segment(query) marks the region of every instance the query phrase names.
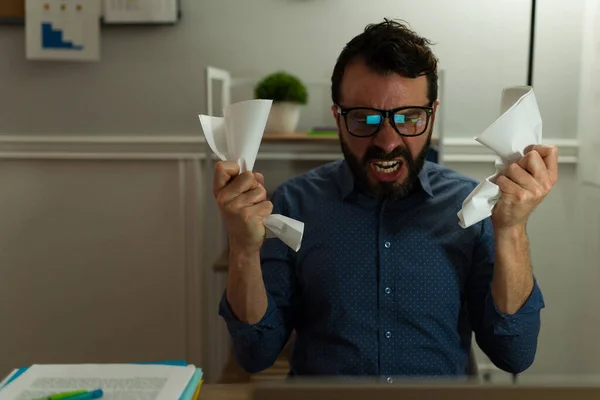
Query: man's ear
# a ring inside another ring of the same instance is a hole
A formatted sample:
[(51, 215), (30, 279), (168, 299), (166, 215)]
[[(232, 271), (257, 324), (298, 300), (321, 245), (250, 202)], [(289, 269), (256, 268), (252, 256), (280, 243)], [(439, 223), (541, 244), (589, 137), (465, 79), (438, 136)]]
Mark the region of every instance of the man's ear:
[(333, 116), (336, 122), (336, 125), (338, 129), (338, 132), (341, 132), (340, 121), (340, 116), (338, 112), (338, 108), (336, 105), (332, 105), (331, 108)]
[(435, 118), (437, 114), (438, 107), (440, 103), (440, 101), (438, 98), (433, 104), (433, 113), (431, 119), (432, 117), (431, 123), (432, 127), (435, 122)]

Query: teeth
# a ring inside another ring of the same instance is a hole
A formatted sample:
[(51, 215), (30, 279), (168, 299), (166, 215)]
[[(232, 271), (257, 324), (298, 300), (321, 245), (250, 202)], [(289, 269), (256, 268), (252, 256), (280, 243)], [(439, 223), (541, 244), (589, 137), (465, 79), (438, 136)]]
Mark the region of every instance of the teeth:
[(398, 161), (383, 161), (381, 162), (377, 162), (376, 165), (382, 167), (389, 167), (387, 168), (394, 166), (398, 164)]
[(382, 161), (380, 162), (374, 163), (372, 164), (374, 169), (378, 172), (386, 173), (390, 173), (395, 171), (399, 168), (400, 164), (398, 161)]

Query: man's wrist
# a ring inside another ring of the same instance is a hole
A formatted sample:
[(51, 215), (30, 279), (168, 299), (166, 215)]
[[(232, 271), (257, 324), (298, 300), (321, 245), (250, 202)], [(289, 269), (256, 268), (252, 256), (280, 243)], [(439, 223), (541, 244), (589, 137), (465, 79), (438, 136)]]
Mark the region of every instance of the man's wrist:
[(497, 241), (501, 241), (514, 242), (520, 243), (527, 244), (527, 236), (526, 225), (522, 224), (509, 227), (502, 227), (498, 228), (494, 227), (494, 235)]
[(260, 266), (260, 248), (251, 247), (241, 244), (235, 242), (230, 240), (229, 251), (229, 262), (230, 268), (234, 269), (238, 268), (247, 268), (247, 266), (253, 265), (257, 263), (257, 261)]

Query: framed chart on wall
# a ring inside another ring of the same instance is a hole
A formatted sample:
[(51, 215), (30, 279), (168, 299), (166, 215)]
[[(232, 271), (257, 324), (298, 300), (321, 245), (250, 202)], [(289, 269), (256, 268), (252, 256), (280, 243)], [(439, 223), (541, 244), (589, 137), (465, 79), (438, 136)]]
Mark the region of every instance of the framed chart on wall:
[(0, 0), (0, 23), (8, 23), (17, 22), (21, 23), (24, 21), (25, 13), (25, 0)]

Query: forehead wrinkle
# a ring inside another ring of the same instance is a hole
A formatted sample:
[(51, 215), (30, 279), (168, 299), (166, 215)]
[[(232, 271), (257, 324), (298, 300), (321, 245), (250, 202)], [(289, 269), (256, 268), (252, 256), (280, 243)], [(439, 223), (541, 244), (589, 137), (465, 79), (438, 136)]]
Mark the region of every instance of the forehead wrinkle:
[(423, 105), (428, 102), (427, 97), (427, 81), (425, 77), (413, 78), (406, 78), (394, 73), (382, 74), (369, 69), (363, 66), (354, 64), (347, 69), (342, 82), (341, 99), (343, 107), (367, 107), (384, 109), (388, 109), (413, 105)]

